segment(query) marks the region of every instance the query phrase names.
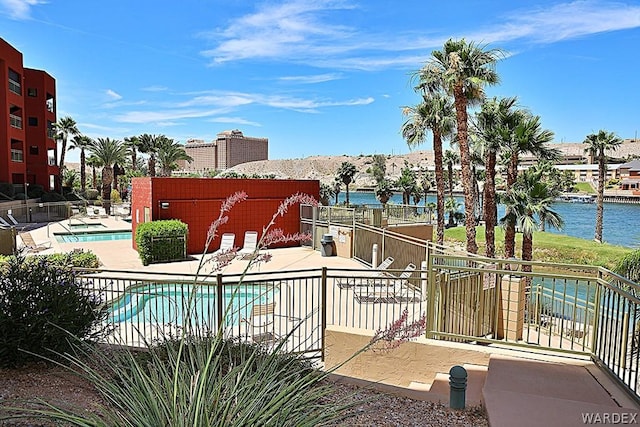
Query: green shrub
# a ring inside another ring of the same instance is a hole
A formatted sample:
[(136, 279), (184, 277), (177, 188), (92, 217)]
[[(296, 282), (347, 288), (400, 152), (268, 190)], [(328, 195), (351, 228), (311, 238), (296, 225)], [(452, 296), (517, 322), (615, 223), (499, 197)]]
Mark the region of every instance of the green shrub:
[(55, 202), (66, 201), (66, 198), (60, 194), (56, 192), (47, 192), (43, 194), (42, 193), (41, 200), (43, 202)]
[(57, 253), (46, 255), (41, 255), (42, 257), (46, 257), (49, 262), (57, 266), (62, 267), (69, 266), (81, 268), (98, 268), (102, 265), (96, 254), (89, 251), (87, 253), (82, 249), (74, 249), (67, 253)]
[(186, 241), (188, 232), (188, 228), (186, 224), (178, 220), (162, 220), (143, 223), (137, 225), (135, 238), (138, 252), (143, 265), (147, 265), (153, 262), (162, 262), (185, 259), (186, 255)]
[(122, 201), (119, 191), (114, 189), (114, 190), (111, 191), (111, 202), (117, 204), (122, 203)]
[(106, 317), (106, 307), (95, 292), (79, 288), (79, 280), (75, 272), (67, 266), (73, 262), (73, 256), (54, 262), (43, 256), (29, 257), (20, 254), (10, 257), (2, 267), (2, 274), (0, 278), (0, 366), (5, 367), (19, 365), (30, 360), (40, 360), (41, 355), (49, 355), (71, 351), (71, 344), (67, 338), (70, 333), (82, 340), (92, 340), (98, 338), (104, 331), (98, 327)]
[(25, 200), (27, 199), (27, 195), (23, 193), (16, 193), (14, 196), (14, 200)]
[(90, 200), (94, 200), (98, 199), (99, 193), (99, 191), (95, 189), (87, 189), (84, 195), (85, 199)]
[(43, 186), (38, 184), (31, 184), (28, 189), (28, 197), (31, 198), (41, 198), (45, 191)]
[(15, 192), (14, 187), (12, 183), (0, 182), (0, 199), (8, 200), (12, 200), (15, 194)]

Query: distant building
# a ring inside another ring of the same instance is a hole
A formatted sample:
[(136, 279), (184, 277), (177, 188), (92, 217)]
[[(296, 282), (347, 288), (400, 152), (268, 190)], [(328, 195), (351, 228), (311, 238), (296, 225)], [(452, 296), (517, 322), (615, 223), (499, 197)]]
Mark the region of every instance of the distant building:
[(194, 160), (191, 162), (180, 162), (181, 173), (204, 173), (208, 171), (227, 169), (239, 164), (255, 161), (264, 160), (268, 160), (268, 138), (245, 137), (240, 130), (228, 130), (218, 134), (215, 141), (209, 142), (193, 139), (186, 142), (185, 147), (185, 151)]
[(24, 67), (22, 54), (0, 37), (0, 79), (3, 88), (0, 92), (0, 182), (12, 183), (18, 191), (25, 189), (28, 184), (40, 184), (47, 191), (56, 189), (56, 176), (60, 174), (57, 162), (57, 147), (53, 125), (56, 121), (55, 79), (44, 71)]

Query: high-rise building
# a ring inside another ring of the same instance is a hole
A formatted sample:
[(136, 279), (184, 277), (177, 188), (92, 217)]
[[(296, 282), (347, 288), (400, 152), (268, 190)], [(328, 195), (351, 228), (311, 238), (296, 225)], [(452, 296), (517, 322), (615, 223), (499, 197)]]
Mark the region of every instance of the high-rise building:
[(202, 173), (207, 171), (228, 169), (238, 164), (268, 159), (268, 138), (245, 137), (241, 131), (237, 130), (228, 130), (218, 134), (215, 141), (209, 142), (194, 139), (186, 141), (185, 150), (188, 155), (194, 159), (191, 163), (181, 162), (181, 169), (186, 172), (195, 172)]
[(56, 177), (59, 173), (57, 162), (57, 148), (53, 126), (56, 121), (56, 104), (55, 79), (44, 71), (24, 67), (22, 54), (0, 37), (0, 79), (5, 89), (0, 91), (0, 182), (13, 183), (18, 192), (27, 188), (27, 184), (40, 184), (47, 191), (56, 189)]

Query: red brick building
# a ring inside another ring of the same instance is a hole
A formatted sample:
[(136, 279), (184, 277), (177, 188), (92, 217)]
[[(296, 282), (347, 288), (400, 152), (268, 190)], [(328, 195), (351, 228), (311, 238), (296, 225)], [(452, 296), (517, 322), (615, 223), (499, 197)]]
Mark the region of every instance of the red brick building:
[(13, 183), (18, 192), (24, 190), (26, 184), (38, 184), (43, 186), (46, 191), (55, 189), (56, 177), (59, 173), (57, 165), (57, 148), (52, 125), (56, 122), (55, 81), (47, 72), (23, 67), (23, 55), (0, 37), (0, 80), (5, 87), (0, 92), (0, 182)]
[[(260, 238), (264, 226), (268, 224), (281, 202), (286, 198), (298, 192), (305, 193), (319, 199), (319, 181), (313, 180), (220, 179), (212, 178), (180, 178), (143, 177), (132, 179), (132, 228), (135, 236), (136, 224), (155, 220), (178, 219), (187, 224), (189, 229), (187, 248), (189, 254), (203, 253), (210, 224), (219, 217), (221, 205), (227, 197), (239, 191), (247, 192), (248, 199), (234, 206), (229, 213), (229, 222), (221, 227), (217, 237), (208, 248), (208, 252), (216, 250), (220, 244), (221, 233), (235, 233), (235, 246), (242, 247), (245, 231), (258, 231)], [(285, 216), (277, 220), (275, 227), (280, 228), (286, 233), (295, 233), (300, 231), (300, 206), (294, 205)], [(133, 244), (135, 249), (135, 238)]]

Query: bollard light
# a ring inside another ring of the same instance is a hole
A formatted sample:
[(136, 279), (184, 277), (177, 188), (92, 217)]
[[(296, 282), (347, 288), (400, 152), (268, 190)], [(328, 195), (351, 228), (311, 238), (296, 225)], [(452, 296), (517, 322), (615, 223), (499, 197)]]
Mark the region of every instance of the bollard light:
[(462, 366), (456, 365), (451, 368), (449, 372), (450, 376), (450, 409), (464, 409), (465, 407), (467, 380), (467, 371)]
[(372, 249), (372, 268), (375, 269), (378, 265), (378, 261), (377, 263), (378, 257), (378, 244), (376, 243), (374, 243)]

